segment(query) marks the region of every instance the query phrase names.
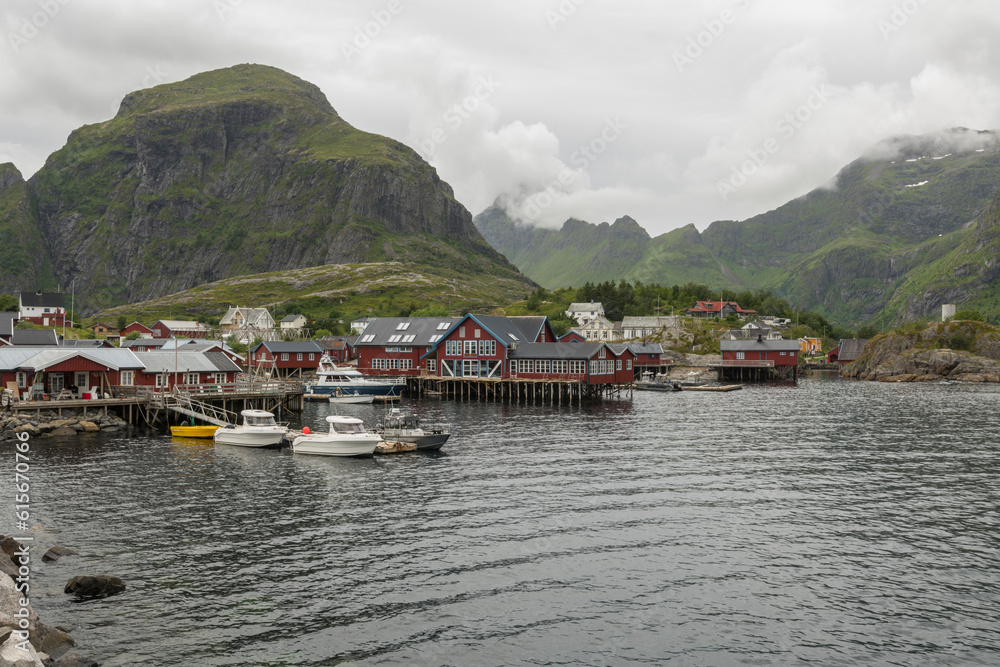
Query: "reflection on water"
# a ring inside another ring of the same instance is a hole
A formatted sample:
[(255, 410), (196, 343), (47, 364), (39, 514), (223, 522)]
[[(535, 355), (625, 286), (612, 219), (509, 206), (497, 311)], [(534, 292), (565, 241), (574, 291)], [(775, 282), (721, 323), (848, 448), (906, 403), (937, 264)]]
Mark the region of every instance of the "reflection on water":
[[(442, 451), (363, 459), (312, 457), (154, 435), (35, 441), (33, 490), (41, 548), (59, 542), (81, 554), (37, 567), (36, 605), (46, 622), (74, 627), (73, 637), (106, 665), (323, 665), (346, 659), (355, 664), (658, 664), (675, 657), (680, 664), (831, 662), (989, 664), (1000, 650), (998, 494), (997, 387), (966, 385), (894, 385), (809, 379), (797, 387), (753, 387), (734, 393), (637, 393), (633, 399), (570, 408), (428, 401), (405, 403), (426, 422), (451, 422), (454, 434)], [(101, 572), (123, 577), (127, 593), (95, 603), (73, 604), (60, 590), (74, 574)], [(322, 427), (326, 414), (353, 414), (372, 426), (385, 414), (383, 406), (313, 404), (294, 426)]]

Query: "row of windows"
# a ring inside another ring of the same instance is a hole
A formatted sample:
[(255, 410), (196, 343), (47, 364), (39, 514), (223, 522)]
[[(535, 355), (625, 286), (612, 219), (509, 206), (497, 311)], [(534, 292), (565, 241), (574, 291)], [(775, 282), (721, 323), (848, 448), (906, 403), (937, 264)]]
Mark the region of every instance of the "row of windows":
[[(280, 361), (290, 361), (290, 353), (280, 353)], [(304, 353), (296, 353), (296, 361), (304, 361)], [(308, 353), (308, 360), (313, 362), (316, 358), (316, 353)], [(266, 360), (268, 356), (266, 352), (260, 352), (260, 359)]]
[(371, 368), (377, 370), (409, 370), (413, 368), (413, 364), (412, 359), (372, 359)]
[(496, 341), (491, 339), (488, 340), (483, 339), (479, 340), (449, 340), (445, 341), (445, 356), (475, 356), (492, 357), (496, 356)]

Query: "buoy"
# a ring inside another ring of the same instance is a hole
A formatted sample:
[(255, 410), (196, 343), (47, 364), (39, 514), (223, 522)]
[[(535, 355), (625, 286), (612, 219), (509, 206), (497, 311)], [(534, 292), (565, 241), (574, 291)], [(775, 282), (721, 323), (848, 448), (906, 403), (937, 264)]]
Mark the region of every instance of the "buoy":
[(303, 434), (307, 434), (306, 435), (310, 433), (310, 428), (308, 427), (304, 427), (302, 431)]

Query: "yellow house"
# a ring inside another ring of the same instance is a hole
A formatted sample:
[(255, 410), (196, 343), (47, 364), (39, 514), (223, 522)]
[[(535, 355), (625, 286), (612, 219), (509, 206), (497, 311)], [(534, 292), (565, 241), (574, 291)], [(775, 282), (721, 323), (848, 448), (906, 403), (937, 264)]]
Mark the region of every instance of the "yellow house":
[(803, 337), (799, 339), (801, 354), (803, 356), (810, 356), (822, 354), (822, 342), (820, 338)]

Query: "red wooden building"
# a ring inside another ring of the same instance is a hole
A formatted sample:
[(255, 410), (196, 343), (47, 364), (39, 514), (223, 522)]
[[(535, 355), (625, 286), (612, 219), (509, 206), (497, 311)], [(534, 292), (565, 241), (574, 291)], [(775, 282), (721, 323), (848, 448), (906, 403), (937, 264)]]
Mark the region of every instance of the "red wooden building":
[(156, 391), (168, 390), (176, 385), (183, 385), (188, 390), (199, 391), (199, 386), (209, 392), (219, 385), (232, 384), (242, 369), (219, 347), (208, 345), (181, 345), (175, 350), (159, 350), (135, 353), (135, 357), (142, 363), (142, 371), (136, 374), (134, 384), (138, 386), (148, 387)]
[(251, 370), (258, 369), (273, 369), (278, 377), (285, 378), (296, 376), (301, 378), (303, 371), (316, 370), (322, 357), (322, 348), (313, 341), (265, 341), (252, 348), (249, 352), (248, 361)]
[(143, 365), (131, 351), (114, 348), (73, 349), (59, 348), (33, 348), (12, 346), (0, 348), (0, 382), (4, 388), (13, 381), (22, 397), (40, 399), (46, 395), (55, 398), (73, 386), (78, 387), (74, 397), (82, 397), (96, 387), (95, 393), (102, 396), (116, 386), (133, 384), (136, 376), (142, 371)]
[(686, 313), (691, 316), (696, 317), (709, 317), (724, 318), (734, 313), (741, 317), (746, 317), (751, 315), (755, 315), (757, 311), (750, 309), (743, 309), (737, 302), (731, 301), (697, 301), (694, 307), (687, 309)]
[(768, 340), (761, 337), (755, 340), (720, 340), (720, 347), (722, 354), (722, 373), (724, 378), (746, 380), (767, 380), (783, 378), (797, 379), (800, 344), (797, 340)]
[(121, 337), (124, 338), (129, 334), (133, 332), (138, 332), (144, 339), (153, 337), (153, 330), (150, 328), (138, 322), (133, 322), (124, 328), (119, 332)]
[[(519, 317), (484, 316), (467, 315), (459, 318), (429, 317), (423, 318), (375, 318), (369, 322), (357, 341), (358, 369), (368, 375), (417, 376), (424, 372), (433, 375), (439, 374), (437, 354), (427, 354), (446, 337), (451, 335), (464, 338), (466, 330), (471, 340), (489, 339), (516, 342), (555, 341), (555, 336), (546, 317), (535, 316)], [(495, 343), (489, 350), (493, 353), (482, 355), (483, 364), (489, 358), (496, 360), (504, 358), (502, 350), (498, 351)]]

